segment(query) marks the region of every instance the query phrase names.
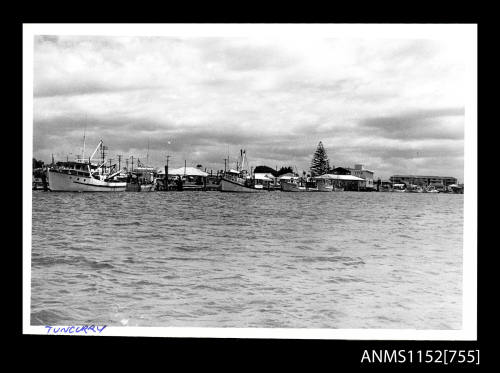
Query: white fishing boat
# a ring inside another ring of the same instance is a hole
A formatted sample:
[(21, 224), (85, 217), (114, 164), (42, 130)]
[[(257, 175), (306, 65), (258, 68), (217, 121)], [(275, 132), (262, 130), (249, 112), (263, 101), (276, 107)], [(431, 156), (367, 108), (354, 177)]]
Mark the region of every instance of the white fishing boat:
[(398, 193), (406, 192), (406, 185), (404, 184), (394, 184), (393, 183), (392, 192), (400, 192)]
[(281, 187), (283, 191), (288, 192), (307, 192), (307, 189), (305, 185), (301, 185), (300, 183), (292, 181), (282, 181), (281, 183)]
[(116, 177), (121, 171), (113, 172), (110, 169), (106, 170), (104, 161), (100, 166), (91, 162), (92, 158), (99, 149), (103, 150), (103, 144), (101, 139), (95, 151), (89, 159), (85, 160), (83, 156), (75, 161), (60, 162), (55, 166), (48, 169), (48, 178), (49, 188), (51, 191), (84, 192), (121, 192), (126, 190), (126, 182), (116, 181)]
[(333, 181), (327, 176), (329, 175), (323, 175), (314, 178), (317, 184), (317, 187), (318, 191), (325, 192), (330, 192), (334, 191), (334, 186)]
[(240, 157), (238, 163), (237, 170), (228, 172), (225, 172), (224, 176), (221, 178), (220, 187), (220, 191), (225, 192), (233, 192), (256, 193), (269, 191), (269, 188), (264, 188), (264, 185), (253, 177), (248, 172), (248, 163), (245, 150), (240, 150)]
[(323, 192), (332, 192), (334, 188), (333, 184), (332, 183), (327, 181), (328, 180), (320, 179), (318, 180), (317, 181), (317, 187), (318, 191)]
[(246, 178), (238, 177), (234, 179), (224, 176), (221, 180), (220, 187), (222, 192), (240, 192), (255, 193), (267, 191), (267, 189), (262, 188), (262, 185), (257, 185), (253, 184), (251, 178)]

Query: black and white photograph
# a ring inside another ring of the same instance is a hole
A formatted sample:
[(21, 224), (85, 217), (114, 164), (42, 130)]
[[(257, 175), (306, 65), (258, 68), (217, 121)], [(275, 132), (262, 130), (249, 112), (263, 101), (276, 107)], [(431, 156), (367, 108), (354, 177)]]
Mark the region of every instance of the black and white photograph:
[(341, 339), (476, 339), (476, 245), (477, 28), (471, 24), (60, 24), (25, 24), (23, 28), (23, 265), (23, 329), (25, 333), (130, 336)]

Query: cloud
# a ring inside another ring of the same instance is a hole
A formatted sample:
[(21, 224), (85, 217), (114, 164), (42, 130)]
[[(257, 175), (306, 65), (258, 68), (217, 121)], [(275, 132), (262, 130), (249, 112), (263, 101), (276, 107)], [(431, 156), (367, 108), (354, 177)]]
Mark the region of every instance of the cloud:
[(147, 152), (152, 163), (163, 166), (167, 152), (179, 166), (185, 160), (219, 170), (228, 152), (235, 160), (240, 148), (247, 149), (251, 164), (292, 165), (307, 170), (318, 142), (322, 140), (334, 165), (362, 163), (377, 172), (389, 172), (412, 167), (433, 170), (437, 173), (463, 174), (463, 144), (464, 122), (463, 82), (464, 70), (460, 49), (443, 41), (355, 39), (234, 37), (131, 37), (46, 35), (36, 37), (34, 59), (34, 156), (49, 160), (52, 152), (59, 157), (80, 152), (84, 127), (89, 145), (102, 139), (109, 145), (111, 157), (118, 154), (144, 157)]
[(425, 109), (413, 111), (391, 116), (379, 116), (362, 119), (359, 124), (371, 134), (376, 134), (381, 137), (405, 139), (463, 139), (464, 133), (464, 108), (445, 108), (441, 109)]

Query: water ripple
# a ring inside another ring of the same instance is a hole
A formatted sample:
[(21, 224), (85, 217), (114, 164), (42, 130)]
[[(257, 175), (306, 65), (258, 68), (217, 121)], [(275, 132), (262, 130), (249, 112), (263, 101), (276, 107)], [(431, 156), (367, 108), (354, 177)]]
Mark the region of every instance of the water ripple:
[(383, 193), (266, 193), (255, 195), (243, 195), (205, 192), (80, 194), (33, 192), (31, 324), (35, 325), (88, 322), (132, 326), (253, 327), (461, 329), (463, 196)]

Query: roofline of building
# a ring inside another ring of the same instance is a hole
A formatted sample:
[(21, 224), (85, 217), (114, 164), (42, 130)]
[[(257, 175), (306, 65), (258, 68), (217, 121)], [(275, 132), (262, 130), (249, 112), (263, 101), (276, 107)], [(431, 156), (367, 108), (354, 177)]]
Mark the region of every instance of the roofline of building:
[(433, 178), (450, 179), (457, 179), (456, 177), (448, 176), (435, 176), (417, 175), (392, 175), (391, 178), (394, 177), (402, 177), (423, 178)]
[(375, 172), (367, 169), (360, 169), (362, 170), (353, 168), (348, 168), (348, 170), (359, 171), (364, 171), (373, 173)]

